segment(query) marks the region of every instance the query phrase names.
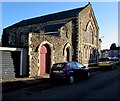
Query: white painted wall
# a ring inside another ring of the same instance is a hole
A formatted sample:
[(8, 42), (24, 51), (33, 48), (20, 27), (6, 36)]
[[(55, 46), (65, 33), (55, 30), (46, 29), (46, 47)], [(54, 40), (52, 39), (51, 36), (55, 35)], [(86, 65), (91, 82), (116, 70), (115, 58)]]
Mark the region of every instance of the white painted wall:
[[(0, 47), (0, 51), (20, 51), (21, 52), (20, 65), (20, 73), (21, 77), (22, 75), (26, 75), (27, 73), (27, 49), (25, 48), (18, 48), (4, 47)], [(2, 54), (2, 53), (1, 52), (1, 54)]]

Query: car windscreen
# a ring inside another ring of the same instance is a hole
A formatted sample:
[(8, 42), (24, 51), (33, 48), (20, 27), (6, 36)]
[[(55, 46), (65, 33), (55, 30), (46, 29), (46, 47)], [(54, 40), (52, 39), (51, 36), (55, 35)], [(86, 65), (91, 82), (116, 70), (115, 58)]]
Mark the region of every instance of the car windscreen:
[(63, 63), (56, 63), (58, 64), (53, 64), (52, 68), (62, 68), (66, 65)]
[(110, 61), (115, 61), (115, 59), (110, 59)]
[(109, 58), (103, 58), (99, 59), (99, 62), (103, 62), (110, 61)]
[(112, 58), (114, 59), (111, 59), (111, 61), (118, 61), (120, 60), (116, 58)]

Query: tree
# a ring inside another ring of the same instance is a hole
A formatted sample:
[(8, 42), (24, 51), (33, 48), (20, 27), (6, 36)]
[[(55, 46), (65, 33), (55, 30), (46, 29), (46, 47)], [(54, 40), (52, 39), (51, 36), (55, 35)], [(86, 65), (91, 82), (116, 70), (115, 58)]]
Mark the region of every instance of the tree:
[(112, 43), (110, 47), (110, 50), (116, 50), (116, 43)]

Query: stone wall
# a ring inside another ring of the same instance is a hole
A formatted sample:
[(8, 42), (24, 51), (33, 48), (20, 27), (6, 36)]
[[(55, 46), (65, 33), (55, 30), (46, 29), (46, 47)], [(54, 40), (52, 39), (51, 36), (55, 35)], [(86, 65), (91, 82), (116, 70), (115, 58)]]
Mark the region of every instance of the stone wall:
[[(79, 46), (80, 44), (79, 49), (79, 61), (86, 65), (89, 63), (90, 57), (90, 56), (92, 54), (94, 53), (92, 51), (91, 53), (90, 55), (90, 52), (90, 50), (94, 49), (95, 51), (96, 49), (96, 56), (97, 54), (99, 39), (99, 35), (98, 31), (99, 33), (99, 28), (97, 24), (97, 21), (96, 21), (94, 13), (92, 8), (90, 4), (89, 6), (84, 9), (80, 12), (78, 17), (79, 19), (79, 35), (80, 33), (79, 42)], [(93, 33), (93, 42), (92, 44), (87, 42), (88, 41), (87, 39), (88, 35), (87, 32), (88, 34), (87, 29), (87, 27), (90, 21), (91, 25), (92, 24), (94, 32)], [(88, 54), (87, 58), (85, 58), (85, 54), (87, 53)], [(85, 52), (88, 48), (88, 52), (85, 53), (84, 50)], [(84, 48), (87, 47), (87, 49)]]
[(40, 55), (39, 57), (40, 53), (40, 46), (43, 44), (48, 44), (50, 46), (51, 50), (51, 66), (53, 63), (60, 62), (64, 62), (65, 60), (65, 56), (64, 52), (65, 46), (69, 43), (71, 46), (70, 47), (72, 51), (72, 44), (71, 40), (72, 36), (72, 23), (71, 21), (69, 22), (63, 26), (61, 27), (59, 35), (49, 35), (48, 33), (48, 35), (44, 33), (40, 32), (42, 33), (30, 33), (29, 46), (29, 53), (30, 59), (29, 57), (30, 61), (29, 63), (30, 67), (30, 76), (36, 76), (40, 75), (39, 72), (40, 66), (39, 62), (40, 64)]
[[(95, 58), (97, 55), (97, 51), (98, 51), (100, 47), (97, 46), (101, 46), (99, 44), (99, 29), (91, 4), (84, 8), (78, 15), (78, 17), (74, 17), (78, 20), (78, 36), (76, 39), (75, 32), (75, 28), (73, 27), (77, 27), (76, 25), (74, 26), (73, 22), (73, 18), (64, 19), (46, 22), (45, 23), (35, 24), (24, 26), (17, 28), (8, 28), (4, 29), (4, 33), (2, 38), (2, 42), (4, 46), (24, 47), (26, 47), (28, 48), (29, 58), (29, 62), (30, 76), (39, 76), (40, 74), (40, 49), (42, 45), (46, 44), (50, 47), (51, 51), (51, 65), (54, 63), (58, 62), (62, 62), (65, 61), (66, 55), (66, 48), (69, 47), (70, 51), (70, 60), (74, 60), (72, 58), (78, 51), (78, 61), (84, 64), (88, 64), (90, 60), (91, 56), (94, 61), (95, 62), (97, 58)], [(58, 28), (58, 33), (52, 34), (48, 34), (43, 32), (41, 29), (43, 26), (51, 24), (55, 24), (56, 23), (65, 23), (59, 30)], [(89, 23), (90, 22), (93, 28), (93, 43), (89, 43), (87, 38), (88, 36), (87, 27)], [(74, 46), (77, 45), (78, 49), (73, 49), (73, 45)], [(78, 43), (75, 41), (78, 37)], [(86, 56), (87, 54), (87, 58)]]
[(15, 46), (21, 47), (19, 46), (26, 47), (28, 46), (28, 38), (29, 32), (34, 32), (39, 30), (44, 24), (45, 23), (42, 24), (36, 24), (30, 25), (19, 27), (11, 28), (7, 28), (3, 30), (2, 40), (3, 46), (12, 46), (17, 47)]

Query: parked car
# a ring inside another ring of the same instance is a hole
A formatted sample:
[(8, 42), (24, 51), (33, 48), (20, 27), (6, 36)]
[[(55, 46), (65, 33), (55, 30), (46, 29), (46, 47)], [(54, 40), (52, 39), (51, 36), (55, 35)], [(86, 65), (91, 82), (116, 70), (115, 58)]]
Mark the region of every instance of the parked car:
[(107, 58), (100, 58), (98, 64), (98, 65), (100, 68), (101, 69), (112, 69), (112, 70), (116, 68), (116, 64), (117, 62), (115, 58), (109, 57), (105, 57)]
[(53, 65), (50, 72), (50, 79), (55, 81), (56, 80), (64, 80), (71, 84), (74, 83), (75, 80), (85, 77), (89, 78), (90, 76), (91, 78), (91, 74), (89, 68), (87, 68), (82, 64), (78, 62), (63, 62), (61, 63), (57, 63), (53, 64)]
[(116, 66), (120, 66), (120, 59), (117, 57), (113, 57), (113, 58), (115, 62)]

